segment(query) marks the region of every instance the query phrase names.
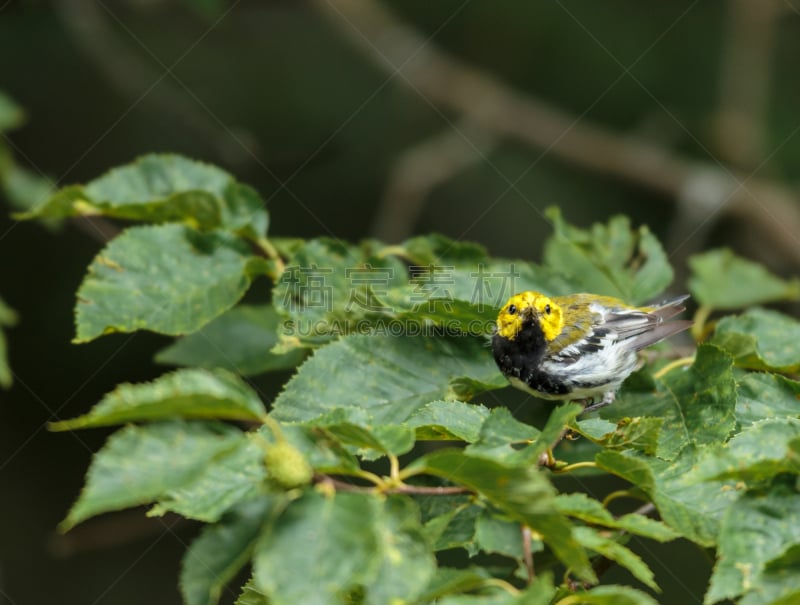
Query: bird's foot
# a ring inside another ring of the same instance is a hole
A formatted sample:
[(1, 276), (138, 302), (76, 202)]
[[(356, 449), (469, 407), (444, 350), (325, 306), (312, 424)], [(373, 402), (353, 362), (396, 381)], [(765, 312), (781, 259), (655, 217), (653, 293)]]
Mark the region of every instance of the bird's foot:
[(615, 399), (615, 391), (609, 391), (605, 393), (600, 401), (595, 403), (592, 403), (584, 408), (583, 413), (593, 412), (598, 410), (606, 406), (611, 404)]

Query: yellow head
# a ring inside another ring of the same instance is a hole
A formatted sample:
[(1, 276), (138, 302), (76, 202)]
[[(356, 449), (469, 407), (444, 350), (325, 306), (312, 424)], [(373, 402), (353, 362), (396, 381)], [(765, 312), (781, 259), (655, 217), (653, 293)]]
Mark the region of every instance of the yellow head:
[(501, 309), (497, 321), (497, 334), (512, 341), (517, 336), (525, 321), (532, 317), (534, 321), (538, 323), (541, 328), (546, 341), (552, 341), (561, 333), (563, 326), (563, 315), (561, 307), (550, 298), (538, 292), (528, 291), (513, 295)]

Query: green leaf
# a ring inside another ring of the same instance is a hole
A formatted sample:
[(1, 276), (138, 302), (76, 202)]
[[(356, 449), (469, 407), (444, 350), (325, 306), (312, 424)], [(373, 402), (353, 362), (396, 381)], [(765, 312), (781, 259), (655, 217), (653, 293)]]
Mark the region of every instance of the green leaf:
[[(366, 494), (340, 493), (328, 497), (310, 491), (291, 504), (281, 516), (268, 523), (256, 548), (254, 560), (254, 574), (257, 588), (265, 594), (273, 605), (304, 603), (309, 605), (342, 603), (346, 595), (359, 586), (364, 592), (364, 603), (375, 604), (412, 601), (423, 591), (435, 572), (435, 559), (424, 539), (417, 512), (407, 497), (384, 500), (380, 497)], [(298, 548), (300, 544), (314, 547)]]
[(512, 593), (496, 587), (486, 587), (478, 594), (461, 594), (445, 596), (435, 601), (436, 605), (550, 605), (553, 601), (556, 594), (556, 590), (553, 585), (552, 575), (547, 574), (541, 574), (529, 585), (523, 590), (516, 593)]
[(183, 337), (159, 352), (156, 357), (157, 363), (185, 366), (196, 366), (208, 368), (222, 368), (244, 375), (254, 375), (269, 371), (292, 369), (300, 364), (307, 354), (303, 349), (294, 349), (284, 354), (276, 354), (271, 351), (277, 344), (281, 318), (272, 306), (239, 305), (221, 315), (194, 333)]
[(633, 576), (653, 590), (660, 590), (655, 582), (653, 573), (640, 557), (623, 545), (613, 539), (603, 536), (599, 532), (588, 527), (583, 526), (573, 528), (573, 535), (583, 546), (615, 562), (629, 571)]
[(266, 596), (256, 588), (254, 579), (250, 578), (242, 588), (235, 605), (270, 605), (270, 604)]
[(478, 551), (475, 542), (476, 524), (477, 520), (482, 511), (482, 507), (466, 502), (459, 505), (438, 516), (428, 520), (425, 524), (425, 531), (429, 538), (434, 543), (433, 550), (439, 551), (457, 548), (465, 548), (471, 557)]
[(262, 200), (251, 188), (240, 184), (228, 173), (214, 166), (172, 154), (149, 154), (129, 164), (115, 168), (84, 186), (73, 185), (59, 190), (46, 202), (22, 218), (47, 217), (62, 218), (67, 216), (98, 215), (157, 223), (181, 221), (201, 229), (223, 228), (236, 232), (240, 232), (253, 239), (266, 236), (268, 218)]
[(229, 512), (219, 523), (205, 527), (199, 536), (194, 540), (184, 556), (180, 577), (180, 588), (185, 605), (216, 605), (225, 587), (249, 559), (261, 526), (269, 509), (274, 505), (268, 498), (259, 498), (242, 504)]
[(436, 568), (436, 560), (427, 542), (419, 517), (419, 511), (408, 497), (394, 497), (388, 499), (375, 526), (378, 544), (378, 560), (380, 564), (371, 580), (365, 584), (365, 605), (378, 605), (413, 602), (422, 593), (435, 574)]
[(302, 603), (309, 605), (341, 603), (346, 593), (372, 579), (380, 563), (377, 558), (379, 550), (378, 538), (373, 530), (379, 513), (379, 500), (371, 495), (352, 493), (338, 493), (330, 498), (311, 490), (293, 503), (278, 517), (268, 521), (256, 546), (253, 562), (256, 587), (267, 596), (272, 605), (291, 605)]
[(419, 598), (419, 603), (426, 603), (436, 600), (437, 605), (441, 602), (438, 600), (448, 594), (466, 592), (477, 589), (484, 585), (489, 576), (488, 572), (483, 567), (471, 567), (462, 569), (439, 567), (427, 586), (424, 592)]
[(585, 605), (659, 605), (650, 595), (635, 589), (626, 586), (616, 585), (606, 585), (604, 586), (597, 586), (588, 591), (582, 592), (577, 592), (571, 597), (572, 601), (565, 601), (565, 603)]
[(738, 316), (724, 317), (719, 322), (711, 342), (729, 352), (735, 359), (736, 365), (754, 370), (771, 370), (788, 373), (800, 371), (800, 349), (796, 346), (800, 336), (800, 322), (775, 311), (755, 308), (749, 310)]
[[(475, 538), (478, 548), (484, 552), (500, 554), (521, 561), (523, 557), (522, 540), (522, 529), (519, 523), (509, 521), (487, 511), (483, 510), (476, 520), (475, 529)], [(532, 540), (532, 553), (543, 549), (543, 544), (537, 540)]]
[(206, 522), (215, 522), (234, 505), (242, 501), (264, 494), (267, 475), (263, 461), (264, 455), (263, 449), (251, 439), (241, 441), (230, 449), (221, 453), (206, 463), (204, 467), (190, 479), (179, 485), (167, 487), (159, 498), (157, 504), (148, 512), (148, 516), (158, 516), (170, 511), (178, 513), (185, 517)]
[(493, 460), (470, 456), (459, 451), (443, 450), (419, 458), (406, 468), (415, 472), (439, 476), (458, 485), (463, 485), (479, 493), (510, 518), (526, 524), (541, 535), (543, 540), (553, 551), (557, 557), (579, 577), (587, 581), (595, 581), (594, 575), (585, 553), (572, 536), (569, 523), (555, 508), (554, 500), (555, 492), (543, 473), (536, 466), (507, 466)]
[(148, 503), (156, 500), (164, 494), (189, 482), (203, 473), (208, 463), (221, 454), (239, 445), (245, 437), (238, 429), (220, 424), (172, 421), (142, 426), (129, 426), (116, 432), (94, 457), (88, 472), (85, 486), (79, 498), (60, 527), (65, 531), (82, 521), (100, 513)]
[(735, 428), (736, 385), (732, 367), (733, 360), (726, 352), (713, 345), (704, 344), (698, 348), (694, 364), (686, 370), (674, 371), (657, 381), (658, 391), (654, 394), (625, 397), (602, 411), (604, 416), (618, 419), (643, 413), (663, 419), (658, 437), (657, 456), (672, 461), (688, 444), (703, 445), (722, 443)]
[(562, 514), (579, 519), (589, 524), (619, 529), (635, 535), (652, 539), (661, 542), (666, 542), (679, 537), (676, 532), (661, 522), (649, 518), (643, 515), (634, 513), (623, 515), (617, 518), (613, 517), (600, 501), (593, 499), (582, 493), (574, 493), (570, 494), (559, 494), (556, 498), (556, 507)]
[(129, 332), (144, 329), (166, 334), (177, 335), (195, 331), (234, 305), (246, 292), (254, 275), (263, 272), (263, 259), (250, 256), (247, 246), (235, 238), (222, 232), (199, 233), (181, 225), (168, 224), (159, 226), (135, 227), (128, 229), (112, 241), (95, 257), (77, 295), (76, 318), (77, 334), (74, 342), (86, 342), (109, 332)]
[[(313, 468), (324, 473), (341, 474), (350, 474), (360, 468), (359, 463), (354, 454), (347, 450), (344, 445), (312, 426), (293, 424), (283, 424), (281, 428), (281, 435), (292, 447), (296, 448)], [(258, 438), (267, 444), (274, 444), (278, 443), (271, 428), (263, 425), (258, 431)]]
[(748, 493), (728, 508), (722, 520), (719, 536), (718, 558), (704, 602), (708, 605), (724, 599), (732, 599), (751, 591), (757, 592), (767, 563), (782, 556), (787, 549), (800, 543), (800, 494), (779, 485), (766, 493)]
[(594, 224), (590, 230), (579, 229), (566, 223), (557, 208), (549, 208), (546, 213), (554, 227), (554, 235), (546, 242), (544, 252), (545, 264), (560, 272), (577, 285), (578, 290), (620, 298), (631, 304), (640, 304), (658, 295), (672, 281), (673, 273), (663, 249), (655, 237), (643, 226), (634, 232), (627, 217), (615, 216), (606, 224)]
[(0, 91), (0, 133), (18, 128), (25, 122), (25, 114), (21, 107), (14, 102), (11, 98), (4, 93)]
[(493, 376), (499, 373), (492, 358), (479, 339), (466, 337), (448, 339), (354, 335), (343, 338), (320, 349), (303, 364), (274, 403), (273, 416), (282, 421), (309, 421), (340, 408), (356, 424), (362, 424), (365, 416), (374, 424), (399, 424), (431, 401), (448, 398), (450, 377), (466, 374), (480, 378)]
[(482, 425), (491, 412), (481, 404), (470, 404), (459, 401), (432, 401), (417, 410), (403, 423), (407, 426), (416, 429), (416, 440), (459, 440), (472, 443), (478, 440)]
[(783, 376), (765, 373), (753, 373), (749, 372), (737, 380), (737, 394), (736, 419), (743, 429), (765, 418), (784, 417), (796, 417), (800, 415), (798, 404), (800, 400), (800, 382), (792, 380)]
[(791, 445), (800, 435), (800, 420), (793, 418), (775, 418), (754, 423), (751, 427), (736, 435), (720, 449), (708, 453), (702, 461), (698, 471), (702, 476), (714, 479), (736, 479), (751, 483), (763, 482), (781, 473), (789, 473), (800, 474), (800, 459), (796, 458)]
[(615, 526), (631, 534), (661, 542), (665, 542), (672, 541), (680, 536), (677, 532), (662, 522), (652, 519), (641, 514), (630, 513), (618, 517), (615, 521)]
[(795, 544), (787, 549), (782, 555), (768, 562), (759, 578), (758, 586), (744, 595), (739, 602), (740, 605), (794, 605), (800, 601), (800, 586), (796, 580), (800, 575), (800, 545)]
[(312, 427), (324, 428), (327, 433), (343, 444), (350, 445), (360, 448), (360, 455), (366, 459), (374, 459), (383, 455), (400, 455), (411, 450), (415, 441), (415, 431), (410, 427), (395, 425), (380, 425), (367, 428), (345, 421), (346, 414), (339, 412), (334, 412), (322, 418), (317, 419), (313, 422)]
[(786, 281), (772, 274), (761, 265), (737, 256), (728, 248), (721, 248), (693, 256), (688, 260), (692, 274), (688, 280), (689, 289), (693, 296), (700, 304), (722, 310), (738, 309), (773, 302), (800, 299), (800, 279)]
[[(304, 242), (295, 248), (286, 262), (286, 269), (275, 284), (272, 294), (273, 305), (286, 320), (281, 326), (283, 340), (316, 345), (323, 344), (338, 336), (355, 332), (362, 333), (373, 325), (365, 318), (390, 315), (391, 310), (382, 299), (389, 288), (407, 283), (407, 273), (403, 264), (392, 258), (379, 258), (373, 255), (369, 244), (359, 247), (347, 245), (337, 240), (322, 238)], [(402, 323), (392, 327), (403, 328)], [(384, 325), (388, 331), (388, 323)]]
[(595, 456), (598, 466), (629, 481), (644, 491), (656, 505), (663, 521), (682, 536), (702, 546), (712, 546), (716, 543), (720, 520), (724, 512), (740, 495), (733, 481), (704, 481), (697, 471), (700, 454), (696, 447), (689, 446), (672, 462), (629, 451), (624, 453), (606, 449)]
[(610, 449), (636, 449), (653, 456), (656, 452), (662, 426), (664, 422), (664, 418), (648, 417), (626, 417), (619, 419), (616, 424), (600, 417), (577, 421), (573, 428), (580, 434), (597, 444)]
[(137, 384), (124, 383), (108, 394), (87, 414), (73, 419), (52, 423), (48, 426), (51, 430), (60, 431), (144, 421), (152, 421), (178, 417), (260, 421), (265, 416), (266, 411), (258, 395), (238, 377), (223, 370), (209, 371), (205, 370), (185, 369), (162, 376), (152, 382)]
[[(7, 353), (7, 346), (5, 336), (2, 328), (12, 326), (17, 322), (17, 314), (0, 299), (0, 387), (5, 388), (10, 388), (13, 378), (12, 372), (8, 362)], [(2, 103), (2, 97), (0, 94), (0, 103)]]
[[(519, 461), (521, 457), (520, 451), (513, 446), (527, 445), (536, 439), (541, 432), (536, 428), (516, 420), (507, 408), (499, 407), (493, 409), (483, 423), (478, 440), (467, 448), (467, 452), (476, 456), (489, 457), (501, 461)], [(528, 460), (526, 455), (524, 461)]]

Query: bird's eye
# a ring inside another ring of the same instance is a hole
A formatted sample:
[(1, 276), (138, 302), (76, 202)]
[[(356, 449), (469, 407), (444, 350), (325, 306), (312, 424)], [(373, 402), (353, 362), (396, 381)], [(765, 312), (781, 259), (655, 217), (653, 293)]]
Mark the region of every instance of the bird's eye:
[(551, 312), (551, 308), (549, 304), (547, 304), (546, 306), (545, 304), (545, 309), (544, 309), (546, 314), (549, 315)]
[(508, 314), (513, 315), (516, 313), (517, 309), (515, 305), (513, 304), (511, 304), (508, 308)]

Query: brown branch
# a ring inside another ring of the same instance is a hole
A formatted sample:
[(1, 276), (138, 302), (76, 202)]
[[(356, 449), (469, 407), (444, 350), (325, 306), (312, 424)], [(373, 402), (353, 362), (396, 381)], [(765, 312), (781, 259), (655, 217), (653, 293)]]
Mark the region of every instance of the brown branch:
[[(618, 178), (661, 194), (674, 202), (690, 189), (703, 194), (704, 217), (721, 212), (732, 215), (760, 230), (764, 241), (768, 241), (796, 264), (800, 264), (800, 213), (795, 192), (780, 184), (749, 175), (732, 173), (716, 163), (700, 161), (682, 156), (656, 143), (633, 135), (621, 134), (591, 123), (532, 96), (519, 93), (486, 73), (444, 53), (414, 30), (402, 24), (380, 4), (367, 0), (315, 0), (316, 5), (342, 33), (363, 51), (368, 58), (395, 77), (395, 81), (409, 86), (434, 105), (459, 113), (461, 117), (495, 135), (523, 142), (583, 169)], [(704, 187), (696, 187), (699, 179)]]

